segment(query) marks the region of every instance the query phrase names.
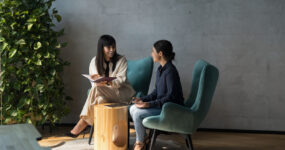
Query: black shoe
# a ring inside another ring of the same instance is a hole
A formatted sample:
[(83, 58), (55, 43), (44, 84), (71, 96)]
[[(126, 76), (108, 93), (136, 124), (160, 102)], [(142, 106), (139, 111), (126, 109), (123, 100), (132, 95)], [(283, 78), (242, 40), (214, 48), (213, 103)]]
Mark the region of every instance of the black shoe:
[(73, 134), (70, 132), (64, 134), (69, 137), (76, 138), (80, 135), (80, 133), (78, 134)]
[(81, 133), (75, 134), (73, 134), (70, 132), (64, 134), (69, 137), (76, 138), (82, 133), (83, 133), (83, 139), (85, 136), (85, 132), (87, 129), (86, 127), (85, 129), (80, 132)]

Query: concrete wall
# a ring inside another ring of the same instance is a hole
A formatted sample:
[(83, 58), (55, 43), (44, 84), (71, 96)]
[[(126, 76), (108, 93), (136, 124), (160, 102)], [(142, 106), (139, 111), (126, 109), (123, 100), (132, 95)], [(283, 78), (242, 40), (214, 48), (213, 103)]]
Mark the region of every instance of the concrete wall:
[[(156, 40), (165, 39), (172, 41), (176, 54), (176, 59), (175, 63), (180, 73), (185, 98), (189, 94), (194, 62), (201, 58), (217, 66), (220, 71), (220, 78), (209, 114), (201, 126), (205, 128), (237, 129), (285, 131), (285, 91), (283, 85), (285, 85), (285, 49), (285, 1), (281, 0), (195, 0), (96, 0), (59, 0), (53, 4), (59, 11), (63, 19), (58, 28), (64, 27), (66, 32), (63, 39), (69, 43), (67, 48), (62, 51), (63, 58), (71, 62), (71, 66), (67, 67), (64, 73), (67, 94), (71, 95), (75, 100), (69, 104), (72, 112), (62, 121), (66, 123), (73, 123), (77, 121), (86, 98), (86, 93), (91, 84), (80, 74), (87, 73), (90, 60), (96, 53), (96, 46), (98, 38), (103, 34), (112, 34), (117, 41), (118, 52), (124, 55), (129, 59), (138, 59), (150, 55), (152, 46)], [(153, 75), (150, 91), (152, 91), (155, 79)], [(154, 75), (158, 65), (155, 64)]]

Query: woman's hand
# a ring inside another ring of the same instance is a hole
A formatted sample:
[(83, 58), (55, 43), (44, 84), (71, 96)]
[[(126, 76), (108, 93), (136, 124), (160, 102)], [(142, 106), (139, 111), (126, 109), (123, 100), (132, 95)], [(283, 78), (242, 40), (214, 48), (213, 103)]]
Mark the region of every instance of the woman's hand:
[(137, 108), (149, 108), (149, 103), (147, 102), (141, 102), (143, 101), (140, 102), (135, 104)]
[(91, 74), (91, 78), (94, 80), (98, 79), (99, 77), (100, 79), (100, 75), (96, 74), (93, 74), (92, 76)]
[[(105, 81), (103, 81), (98, 83), (94, 82), (95, 84), (95, 86), (104, 86), (108, 83)], [(94, 75), (91, 75), (91, 78), (94, 80), (98, 80), (96, 79), (100, 78), (100, 75), (96, 74), (92, 74)]]
[[(96, 83), (95, 81), (95, 85), (98, 86), (102, 86), (111, 85), (112, 87), (112, 82), (103, 81), (99, 83)], [(96, 80), (101, 77), (101, 76), (97, 74), (93, 74), (92, 76), (91, 74), (91, 78), (94, 80)]]
[(113, 86), (111, 85), (113, 85), (112, 81), (108, 82), (107, 81), (107, 85)]
[(95, 85), (100, 87), (101, 86), (106, 86), (107, 85), (107, 81), (103, 81), (98, 83), (95, 82)]
[(137, 108), (148, 108), (149, 107), (149, 103), (147, 102), (143, 102), (140, 98), (134, 97), (133, 98), (132, 104), (133, 102), (135, 104)]

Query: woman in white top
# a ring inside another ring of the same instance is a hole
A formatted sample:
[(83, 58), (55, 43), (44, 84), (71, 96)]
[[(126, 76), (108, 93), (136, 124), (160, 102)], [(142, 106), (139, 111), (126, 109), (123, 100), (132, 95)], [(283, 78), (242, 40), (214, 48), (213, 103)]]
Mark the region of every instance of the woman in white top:
[(89, 68), (89, 73), (94, 80), (100, 77), (116, 77), (116, 79), (108, 83), (104, 82), (97, 83), (91, 82), (92, 87), (88, 95), (87, 99), (80, 115), (80, 119), (74, 128), (68, 133), (65, 135), (72, 137), (77, 137), (82, 130), (86, 128), (87, 125), (93, 125), (94, 117), (94, 112), (93, 107), (94, 105), (109, 102), (115, 102), (128, 103), (135, 92), (127, 80), (127, 61), (125, 57), (118, 54), (116, 48), (116, 44), (115, 40), (112, 36), (108, 35), (102, 35), (98, 41), (97, 52), (97, 56), (92, 59)]

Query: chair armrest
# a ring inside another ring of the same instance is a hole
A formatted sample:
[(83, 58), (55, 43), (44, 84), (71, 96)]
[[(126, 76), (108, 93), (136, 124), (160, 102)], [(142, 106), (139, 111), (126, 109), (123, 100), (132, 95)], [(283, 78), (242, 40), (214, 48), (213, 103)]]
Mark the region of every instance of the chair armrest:
[(187, 120), (193, 120), (194, 118), (194, 112), (190, 109), (184, 106), (176, 104), (177, 103), (168, 102), (163, 105), (162, 110), (160, 115), (161, 117), (161, 121), (175, 120), (175, 123), (181, 122), (185, 122)]
[(194, 124), (194, 112), (189, 109), (189, 108), (170, 102), (163, 104), (162, 110), (160, 115), (148, 117), (143, 120), (143, 124), (148, 128), (154, 129), (158, 129), (164, 131), (172, 132), (181, 133), (187, 134), (192, 133)]

